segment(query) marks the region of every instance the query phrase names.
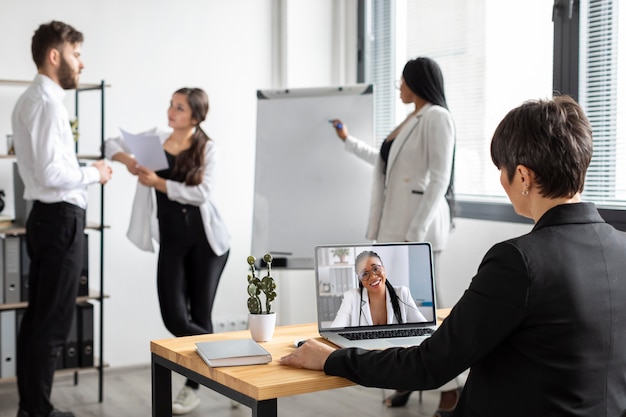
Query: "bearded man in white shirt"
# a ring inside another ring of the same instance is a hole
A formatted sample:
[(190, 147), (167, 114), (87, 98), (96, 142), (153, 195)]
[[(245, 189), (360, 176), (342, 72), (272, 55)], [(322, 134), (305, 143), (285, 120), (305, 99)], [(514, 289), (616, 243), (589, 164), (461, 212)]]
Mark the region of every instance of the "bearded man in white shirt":
[(38, 72), (33, 82), (17, 101), (11, 118), (19, 173), (25, 185), (24, 199), (34, 201), (26, 225), (27, 250), (30, 259), (28, 305), (22, 320), (17, 343), (16, 368), (19, 397), (18, 417), (73, 417), (74, 413), (55, 410), (50, 401), (51, 387), (58, 357), (69, 333), (74, 312), (84, 248), (83, 239), (87, 201), (87, 185), (104, 184), (111, 178), (112, 172), (102, 159), (89, 166), (81, 167), (78, 162), (68, 112), (63, 102), (67, 90), (78, 88), (79, 74), (84, 67), (80, 56), (83, 34), (64, 22), (53, 21), (42, 25), (34, 33), (31, 46), (33, 58)]

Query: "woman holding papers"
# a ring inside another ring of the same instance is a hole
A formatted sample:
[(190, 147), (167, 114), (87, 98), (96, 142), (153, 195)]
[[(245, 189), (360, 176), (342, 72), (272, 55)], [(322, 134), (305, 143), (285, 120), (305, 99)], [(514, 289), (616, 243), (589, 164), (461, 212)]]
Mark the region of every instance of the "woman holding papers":
[[(158, 294), (164, 325), (176, 336), (182, 336), (213, 333), (211, 314), (218, 284), (229, 254), (229, 234), (213, 201), (216, 165), (218, 157), (217, 147), (200, 126), (208, 111), (208, 97), (203, 90), (196, 88), (181, 88), (173, 94), (168, 111), (169, 132), (150, 131), (163, 139), (163, 148), (170, 167), (156, 172), (138, 164), (121, 139), (111, 139), (106, 142), (105, 152), (108, 158), (125, 164), (130, 172), (138, 176), (138, 182), (128, 234), (129, 239), (141, 249), (153, 251), (152, 238), (160, 242), (157, 277)], [(188, 380), (173, 403), (173, 414), (186, 414), (198, 406), (199, 400), (195, 392), (198, 388), (198, 383)]]
[(407, 287), (393, 287), (387, 279), (385, 269), (379, 255), (372, 251), (365, 251), (356, 256), (355, 267), (359, 281), (359, 288), (351, 290), (346, 292), (336, 317), (332, 324), (333, 327), (342, 327), (366, 325), (378, 325), (396, 323), (405, 323), (426, 322), (425, 318), (416, 305)]
[[(402, 103), (414, 105), (413, 111), (386, 137), (379, 150), (349, 135), (347, 126), (339, 120), (333, 120), (337, 135), (345, 142), (345, 149), (374, 166), (374, 179), (371, 195), (369, 220), (366, 237), (377, 242), (427, 241), (432, 244), (435, 275), (437, 308), (443, 308), (441, 288), (439, 284), (438, 259), (447, 244), (451, 224), (449, 204), (446, 199), (447, 192), (452, 192), (452, 175), (454, 155), (455, 126), (446, 101), (443, 75), (438, 64), (430, 58), (420, 57), (407, 62), (403, 70), (399, 87)], [(447, 409), (455, 406), (463, 380), (459, 380), (442, 387), (440, 408)], [(390, 407), (404, 406), (407, 402), (411, 392), (397, 392), (384, 401)]]
[(500, 172), (500, 181), (517, 214), (534, 220), (534, 227), (530, 233), (494, 245), (484, 257), (469, 287), (435, 333), (418, 347), (369, 351), (354, 349), (335, 349), (311, 339), (291, 354), (281, 359), (282, 364), (326, 371), (328, 375), (343, 376), (361, 385), (415, 390), (435, 387), (470, 367), (470, 373), (454, 416), (626, 416), (626, 302), (626, 234), (605, 223), (594, 204), (582, 202), (581, 196), (593, 149), (592, 127), (580, 106), (571, 97), (561, 96), (550, 99), (529, 101), (509, 112), (496, 129), (491, 144), (491, 158)]

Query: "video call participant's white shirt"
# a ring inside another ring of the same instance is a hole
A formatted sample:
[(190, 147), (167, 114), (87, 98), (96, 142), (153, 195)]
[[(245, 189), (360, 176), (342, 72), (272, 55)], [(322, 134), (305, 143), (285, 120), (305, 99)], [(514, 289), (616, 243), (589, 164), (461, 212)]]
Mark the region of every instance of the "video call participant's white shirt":
[[(366, 289), (357, 288), (348, 291), (344, 293), (343, 299), (336, 317), (331, 326), (336, 327), (358, 326), (365, 325), (373, 325), (369, 301), (369, 295)], [(398, 286), (393, 288), (398, 298), (401, 316), (404, 323), (413, 323), (426, 322), (427, 320), (417, 307), (412, 297), (408, 288), (403, 286)], [(387, 315), (387, 324), (398, 323), (394, 313), (389, 292), (387, 291), (386, 295)]]

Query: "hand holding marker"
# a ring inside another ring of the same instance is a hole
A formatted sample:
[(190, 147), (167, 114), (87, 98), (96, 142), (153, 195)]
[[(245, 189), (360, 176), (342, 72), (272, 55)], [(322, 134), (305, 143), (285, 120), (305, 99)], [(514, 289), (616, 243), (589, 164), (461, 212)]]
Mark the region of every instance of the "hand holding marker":
[(348, 135), (348, 131), (347, 129), (339, 119), (332, 119), (327, 121), (333, 125), (333, 126), (336, 130), (338, 137), (344, 141), (345, 141)]
[(333, 126), (337, 129), (341, 129), (343, 128), (343, 124), (339, 121), (337, 121), (336, 125), (334, 120), (329, 120), (329, 123), (333, 124)]

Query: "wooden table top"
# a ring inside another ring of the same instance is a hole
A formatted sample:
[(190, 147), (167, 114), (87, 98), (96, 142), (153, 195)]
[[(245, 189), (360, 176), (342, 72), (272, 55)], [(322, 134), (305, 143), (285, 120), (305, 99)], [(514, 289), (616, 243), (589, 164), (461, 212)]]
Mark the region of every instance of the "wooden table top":
[[(251, 338), (249, 330), (164, 339), (151, 341), (151, 352), (174, 363), (198, 373), (257, 400), (265, 400), (355, 385), (354, 383), (344, 378), (329, 376), (320, 371), (314, 371), (279, 365), (280, 358), (295, 350), (294, 341), (300, 339), (314, 338), (324, 341), (319, 335), (316, 323), (310, 323), (276, 327), (272, 341), (260, 343), (272, 356), (272, 361), (268, 364), (260, 365), (210, 368), (195, 351), (195, 343), (202, 341), (241, 339)], [(440, 320), (447, 316), (449, 309), (440, 309), (437, 315)]]
[(272, 355), (272, 360), (269, 364), (261, 365), (211, 368), (198, 355), (195, 350), (195, 342), (203, 341), (251, 338), (249, 330), (193, 336), (151, 341), (151, 352), (168, 360), (207, 377), (257, 400), (264, 400), (355, 385), (347, 379), (327, 375), (320, 371), (312, 371), (279, 365), (280, 358), (292, 352), (295, 348), (294, 343), (295, 339), (320, 338), (316, 323), (276, 327), (272, 341), (259, 343)]

